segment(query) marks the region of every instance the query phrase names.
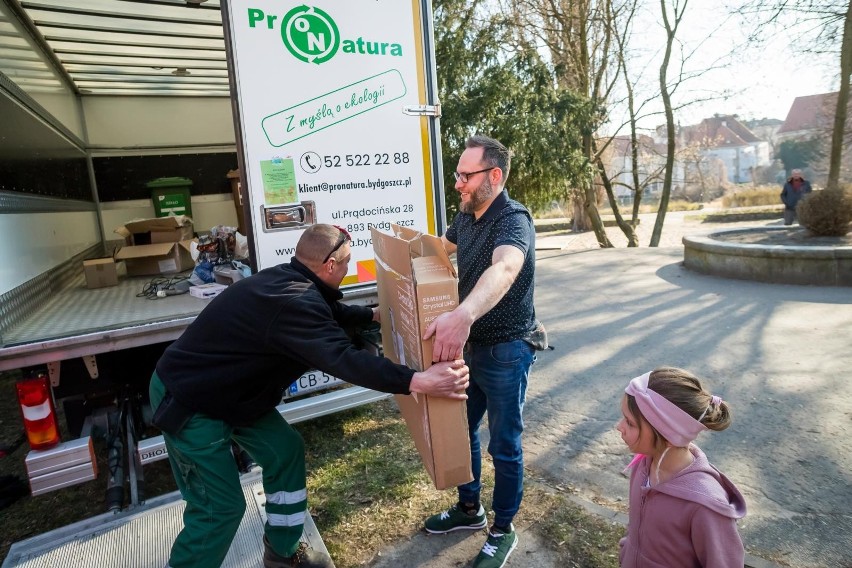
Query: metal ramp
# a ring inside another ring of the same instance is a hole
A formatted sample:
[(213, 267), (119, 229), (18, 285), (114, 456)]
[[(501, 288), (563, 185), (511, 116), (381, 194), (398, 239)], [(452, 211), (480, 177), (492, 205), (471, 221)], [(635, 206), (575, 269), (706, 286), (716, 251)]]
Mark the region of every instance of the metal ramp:
[[(178, 491), (152, 499), (134, 510), (117, 514), (107, 513), (13, 544), (1, 568), (51, 568), (73, 566), (77, 568), (162, 568), (166, 566), (172, 542), (181, 528), (184, 503)], [(247, 506), (245, 515), (223, 564), (222, 568), (262, 568), (263, 546), (262, 542), (263, 528), (266, 519), (264, 494), (260, 471), (244, 474), (242, 481), (243, 491)], [(313, 549), (328, 552), (310, 516), (307, 515), (302, 539)]]

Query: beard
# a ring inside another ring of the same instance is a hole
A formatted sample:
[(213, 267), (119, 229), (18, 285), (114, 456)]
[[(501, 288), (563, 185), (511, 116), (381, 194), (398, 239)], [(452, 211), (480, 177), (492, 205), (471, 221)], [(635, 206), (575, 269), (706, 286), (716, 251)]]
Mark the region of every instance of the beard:
[(493, 196), (493, 188), (490, 182), (490, 177), (486, 175), (483, 182), (472, 192), (469, 195), (469, 201), (460, 201), (460, 209), (463, 213), (472, 214), (477, 210)]

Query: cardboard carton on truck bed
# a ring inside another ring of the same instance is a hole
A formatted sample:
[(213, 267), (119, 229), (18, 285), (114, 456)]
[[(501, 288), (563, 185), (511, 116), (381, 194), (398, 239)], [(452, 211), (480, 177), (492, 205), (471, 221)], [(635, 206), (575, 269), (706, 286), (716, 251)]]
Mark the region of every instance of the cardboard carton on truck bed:
[[(374, 228), (372, 232), (382, 329), (382, 340), (385, 357), (421, 371), (431, 364), (433, 339), (422, 341), (422, 334), (434, 319), (458, 306), (458, 290), (456, 274), (439, 238), (392, 224), (393, 235), (388, 235)], [(418, 395), (395, 395), (396, 399), (425, 467), (437, 489), (448, 489), (472, 480), (469, 440), (465, 401)]]

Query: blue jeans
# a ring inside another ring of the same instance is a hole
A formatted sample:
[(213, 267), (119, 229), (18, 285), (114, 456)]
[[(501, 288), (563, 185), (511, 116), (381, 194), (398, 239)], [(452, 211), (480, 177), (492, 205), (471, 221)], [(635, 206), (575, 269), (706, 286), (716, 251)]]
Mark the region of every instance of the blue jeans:
[(488, 346), (468, 345), (465, 349), (465, 360), (470, 370), (470, 384), (468, 388), (467, 411), (474, 481), (458, 487), (459, 502), (478, 502), (481, 489), (481, 451), (479, 429), (483, 418), (487, 410), (490, 438), (487, 451), (492, 456), (495, 472), (495, 481), (492, 505), (495, 515), (495, 525), (508, 526), (519, 509), (523, 494), (523, 454), (522, 443), (523, 421), (522, 414), (530, 369), (535, 360), (533, 348), (521, 339)]

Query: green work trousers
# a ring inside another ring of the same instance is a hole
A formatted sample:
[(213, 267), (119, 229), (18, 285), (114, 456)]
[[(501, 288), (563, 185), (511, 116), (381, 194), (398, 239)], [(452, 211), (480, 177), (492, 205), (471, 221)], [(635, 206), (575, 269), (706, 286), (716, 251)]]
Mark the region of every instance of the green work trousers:
[[(246, 506), (236, 461), (232, 452), (232, 441), (237, 442), (262, 468), (262, 479), (267, 502), (264, 531), (274, 551), (285, 556), (292, 555), (297, 549), (302, 532), (307, 508), (304, 445), (302, 438), (281, 416), (274, 408), (248, 426), (237, 427), (197, 412), (176, 436), (163, 433), (173, 474), (186, 505), (183, 517), (184, 526), (172, 546), (169, 562), (170, 568), (217, 567), (223, 562), (243, 517)], [(165, 393), (165, 387), (155, 372), (150, 383), (151, 408), (156, 410)]]

